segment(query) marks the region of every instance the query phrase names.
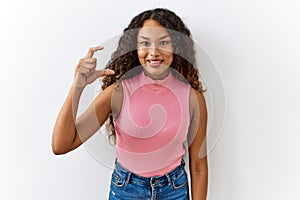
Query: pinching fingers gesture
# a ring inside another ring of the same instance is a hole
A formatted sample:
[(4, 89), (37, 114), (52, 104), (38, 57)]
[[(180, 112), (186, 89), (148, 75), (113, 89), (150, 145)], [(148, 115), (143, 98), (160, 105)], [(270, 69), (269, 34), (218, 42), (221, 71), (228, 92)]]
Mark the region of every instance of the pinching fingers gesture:
[(97, 51), (101, 50), (104, 48), (99, 46), (97, 47), (93, 47), (89, 49), (85, 57), (81, 59), (80, 59), (75, 71), (75, 77), (74, 82), (76, 87), (79, 88), (83, 88), (88, 84), (92, 83), (93, 82), (98, 78), (102, 76), (114, 74), (114, 71), (109, 69), (104, 69), (98, 70), (96, 69), (97, 59), (93, 58), (93, 54)]

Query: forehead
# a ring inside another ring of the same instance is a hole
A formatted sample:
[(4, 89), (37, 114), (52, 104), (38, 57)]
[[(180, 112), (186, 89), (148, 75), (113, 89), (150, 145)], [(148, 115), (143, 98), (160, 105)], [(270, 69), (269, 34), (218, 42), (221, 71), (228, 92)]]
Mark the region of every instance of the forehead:
[(156, 21), (151, 19), (147, 20), (145, 20), (142, 27), (139, 31), (138, 33), (138, 37), (143, 36), (143, 37), (152, 38), (161, 37), (166, 35), (170, 36), (166, 28), (165, 28)]

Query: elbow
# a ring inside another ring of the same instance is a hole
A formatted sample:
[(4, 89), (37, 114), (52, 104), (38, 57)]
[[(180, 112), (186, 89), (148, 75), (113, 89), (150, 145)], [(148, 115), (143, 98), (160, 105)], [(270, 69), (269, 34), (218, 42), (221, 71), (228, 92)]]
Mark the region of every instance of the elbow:
[(207, 159), (205, 156), (205, 158), (193, 160), (193, 158), (190, 162), (190, 170), (191, 172), (200, 173), (208, 173), (208, 166)]
[(207, 174), (208, 172), (208, 167), (206, 166), (198, 166), (196, 167), (190, 167), (191, 174), (192, 173), (199, 173), (204, 174), (202, 173)]
[(67, 153), (67, 152), (60, 148), (52, 144), (52, 151), (54, 155), (61, 155)]
[(68, 151), (69, 153), (69, 151), (57, 142), (54, 140), (52, 142), (52, 151), (54, 155), (59, 155), (66, 154)]
[(62, 155), (66, 153), (66, 152), (59, 149), (53, 148), (52, 147), (52, 151), (54, 155)]
[(65, 137), (63, 133), (63, 132), (58, 131), (54, 131), (53, 133), (52, 140), (52, 152), (56, 155), (60, 155), (65, 154), (71, 151), (77, 147), (74, 143), (75, 139), (75, 137), (73, 140), (73, 136), (71, 137)]

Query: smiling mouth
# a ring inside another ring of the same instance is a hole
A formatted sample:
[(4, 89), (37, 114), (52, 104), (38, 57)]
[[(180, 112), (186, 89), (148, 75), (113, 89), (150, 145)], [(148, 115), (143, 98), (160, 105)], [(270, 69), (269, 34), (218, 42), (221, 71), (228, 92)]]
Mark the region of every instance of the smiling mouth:
[(147, 60), (148, 64), (149, 62), (150, 67), (156, 68), (160, 66), (163, 62), (163, 60)]

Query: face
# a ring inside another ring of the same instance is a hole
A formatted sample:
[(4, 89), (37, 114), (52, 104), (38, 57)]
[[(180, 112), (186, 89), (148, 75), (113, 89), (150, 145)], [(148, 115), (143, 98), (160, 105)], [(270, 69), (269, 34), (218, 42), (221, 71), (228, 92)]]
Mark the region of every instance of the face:
[(156, 21), (151, 19), (145, 20), (143, 26), (139, 31), (137, 38), (137, 52), (139, 60), (144, 69), (145, 74), (152, 77), (152, 78), (157, 79), (164, 78), (169, 72), (168, 68), (171, 64), (173, 60), (173, 50), (172, 39), (167, 30)]

